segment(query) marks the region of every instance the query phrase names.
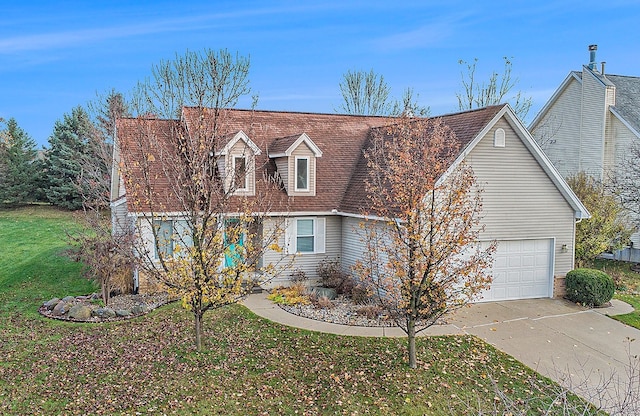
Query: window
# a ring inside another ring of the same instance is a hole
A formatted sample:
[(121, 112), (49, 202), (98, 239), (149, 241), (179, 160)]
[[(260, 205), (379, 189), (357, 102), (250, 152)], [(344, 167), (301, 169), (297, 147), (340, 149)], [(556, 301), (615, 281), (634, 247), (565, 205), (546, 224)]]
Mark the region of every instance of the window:
[(247, 190), (247, 167), (246, 158), (243, 156), (235, 156), (233, 160), (234, 166), (234, 189), (239, 190)]
[(295, 170), (296, 185), (295, 187), (296, 191), (309, 191), (309, 157), (296, 157)]
[(303, 253), (313, 253), (315, 246), (314, 219), (297, 219), (297, 228), (296, 243), (297, 251)]
[(155, 258), (159, 259), (161, 254), (163, 258), (169, 258), (173, 256), (173, 221), (169, 220), (153, 220), (153, 225), (156, 236), (155, 253)]
[(505, 133), (504, 129), (500, 128), (499, 128), (495, 131), (494, 136), (494, 147), (505, 147)]

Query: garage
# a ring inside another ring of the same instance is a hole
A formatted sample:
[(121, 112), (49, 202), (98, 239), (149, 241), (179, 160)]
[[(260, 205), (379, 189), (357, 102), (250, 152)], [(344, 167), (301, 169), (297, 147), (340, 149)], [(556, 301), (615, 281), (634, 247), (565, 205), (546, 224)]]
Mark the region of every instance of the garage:
[(493, 273), (494, 279), (490, 289), (483, 293), (480, 302), (506, 300), (551, 297), (553, 276), (553, 239), (532, 239), (528, 240), (508, 240), (498, 241), (498, 246), (494, 258)]

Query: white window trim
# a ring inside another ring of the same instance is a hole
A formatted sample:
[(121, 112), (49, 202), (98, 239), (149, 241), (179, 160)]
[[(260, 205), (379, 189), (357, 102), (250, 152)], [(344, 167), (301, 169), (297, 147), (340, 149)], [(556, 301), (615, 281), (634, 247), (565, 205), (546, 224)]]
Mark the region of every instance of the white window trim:
[[(285, 234), (285, 243), (287, 250), (287, 254), (293, 254), (301, 256), (307, 255), (322, 254), (326, 252), (326, 218), (322, 217), (296, 217), (287, 219), (287, 231)], [(297, 229), (298, 220), (313, 220), (313, 224), (314, 252), (300, 252), (297, 248), (297, 240), (298, 236)]]
[[(294, 188), (296, 192), (310, 192), (311, 188), (310, 179), (311, 165), (310, 156), (295, 156), (294, 177)], [(306, 188), (299, 188), (297, 178), (298, 180), (298, 160), (305, 160), (307, 161)]]
[(234, 191), (246, 192), (249, 191), (249, 173), (250, 169), (249, 164), (249, 158), (245, 155), (232, 155), (232, 170), (233, 174), (232, 181), (232, 185), (236, 184), (235, 183), (236, 175), (236, 159), (244, 159), (245, 166), (244, 187), (240, 188), (241, 187), (235, 188), (234, 187)]

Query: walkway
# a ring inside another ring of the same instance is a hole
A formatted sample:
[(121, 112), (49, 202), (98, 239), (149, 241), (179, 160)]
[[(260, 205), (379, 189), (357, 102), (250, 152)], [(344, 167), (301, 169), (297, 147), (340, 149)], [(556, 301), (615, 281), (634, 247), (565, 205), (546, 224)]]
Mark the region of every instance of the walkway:
[[(640, 330), (625, 325), (606, 316), (627, 313), (633, 310), (628, 304), (614, 300), (612, 308), (586, 309), (560, 299), (526, 300), (480, 303), (459, 310), (448, 319), (448, 324), (432, 326), (421, 334), (426, 336), (468, 334), (475, 335), (539, 372), (575, 392), (596, 405), (606, 407), (615, 402), (620, 402), (629, 379), (627, 371), (631, 362), (639, 363), (638, 359), (630, 361), (631, 356), (640, 356)], [(354, 336), (393, 337), (406, 336), (399, 328), (365, 327), (347, 326), (317, 321), (290, 314), (268, 300), (265, 293), (251, 295), (242, 303), (258, 315), (281, 324), (315, 331)], [(632, 380), (636, 383), (636, 406), (640, 406), (640, 374), (635, 374)], [(624, 414), (640, 414), (638, 407)], [(615, 377), (615, 383), (605, 384), (611, 377)]]

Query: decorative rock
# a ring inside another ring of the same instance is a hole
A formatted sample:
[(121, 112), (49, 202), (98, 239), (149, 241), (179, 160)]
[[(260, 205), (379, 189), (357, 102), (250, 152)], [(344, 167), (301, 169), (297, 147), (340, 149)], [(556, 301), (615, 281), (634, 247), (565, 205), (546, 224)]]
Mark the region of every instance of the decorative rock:
[(131, 311), (129, 310), (123, 309), (115, 310), (116, 316), (121, 317), (127, 317), (131, 315)]
[(131, 313), (134, 315), (140, 315), (145, 313), (148, 312), (148, 307), (145, 305), (134, 305), (131, 309)]
[(71, 309), (72, 305), (72, 304), (66, 302), (61, 300), (62, 301), (58, 302), (52, 311), (52, 315), (55, 316), (59, 316), (64, 315)]
[(116, 316), (116, 312), (113, 309), (106, 307), (102, 308), (98, 308), (93, 311), (93, 315), (96, 316), (100, 318), (112, 318)]
[(60, 302), (60, 299), (56, 297), (53, 298), (43, 304), (44, 307), (48, 310), (53, 310), (56, 305)]
[(321, 297), (326, 296), (329, 300), (333, 300), (337, 298), (337, 293), (335, 289), (331, 288), (321, 287), (314, 287), (313, 290), (317, 295), (319, 297)]
[(71, 319), (82, 320), (86, 320), (91, 317), (91, 308), (86, 305), (82, 304), (75, 304), (69, 311), (69, 316)]
[(73, 302), (77, 299), (73, 296), (64, 296), (66, 297), (62, 298), (62, 301), (69, 303), (69, 302)]

